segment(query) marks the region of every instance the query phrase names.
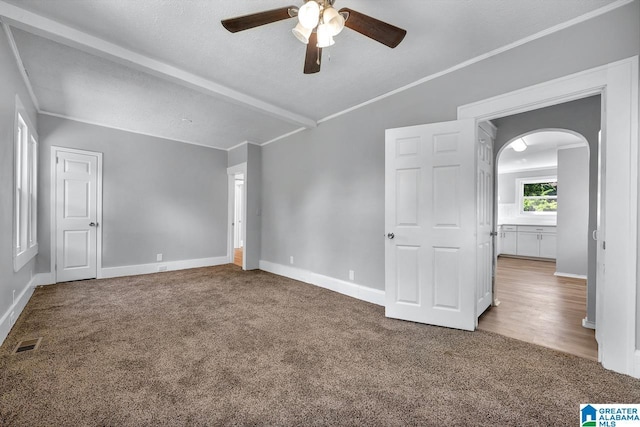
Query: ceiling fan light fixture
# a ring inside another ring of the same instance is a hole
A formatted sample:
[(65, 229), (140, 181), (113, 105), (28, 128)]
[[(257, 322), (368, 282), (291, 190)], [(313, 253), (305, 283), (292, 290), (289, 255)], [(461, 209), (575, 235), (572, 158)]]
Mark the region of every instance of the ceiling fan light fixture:
[(522, 152), (526, 150), (527, 149), (527, 145), (524, 140), (523, 138), (520, 138), (515, 141), (511, 143), (511, 146), (515, 152)]
[(323, 22), (328, 25), (331, 31), (332, 36), (339, 34), (345, 26), (345, 18), (332, 7), (329, 7), (324, 10), (323, 15)]
[(332, 35), (330, 26), (327, 24), (319, 24), (317, 31), (317, 48), (325, 48), (333, 45), (335, 42)]
[(303, 24), (298, 23), (295, 28), (292, 29), (292, 32), (296, 38), (300, 41), (305, 44), (308, 44), (310, 35), (311, 35), (312, 31), (312, 29), (307, 28), (302, 25)]
[(298, 19), (300, 24), (304, 27), (311, 30), (315, 28), (318, 24), (320, 15), (320, 7), (318, 3), (314, 0), (308, 0), (303, 6), (299, 8), (298, 15)]

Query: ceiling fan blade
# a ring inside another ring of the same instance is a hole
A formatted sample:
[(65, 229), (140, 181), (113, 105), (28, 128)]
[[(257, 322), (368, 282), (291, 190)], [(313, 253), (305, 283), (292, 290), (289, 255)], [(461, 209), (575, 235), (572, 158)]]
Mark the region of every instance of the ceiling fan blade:
[(407, 32), (405, 30), (387, 23), (368, 16), (348, 8), (343, 8), (338, 12), (342, 13), (344, 12), (348, 13), (348, 18), (345, 23), (345, 26), (385, 45), (391, 48), (395, 48), (404, 38)]
[(321, 64), (322, 48), (317, 48), (317, 32), (312, 32), (309, 38), (309, 41), (307, 45), (304, 68), (304, 74), (311, 74), (316, 73), (320, 71)]
[(290, 6), (288, 7), (280, 8), (243, 16), (227, 19), (221, 21), (222, 25), (229, 31), (233, 33), (268, 24), (282, 20), (291, 18), (292, 15), (291, 11), (296, 11), (299, 9), (295, 6)]

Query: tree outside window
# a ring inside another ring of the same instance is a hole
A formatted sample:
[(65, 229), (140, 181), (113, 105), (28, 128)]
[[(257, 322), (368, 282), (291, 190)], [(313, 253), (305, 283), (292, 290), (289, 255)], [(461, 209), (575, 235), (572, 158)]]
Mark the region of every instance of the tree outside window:
[(558, 205), (557, 198), (557, 186), (558, 188), (557, 178), (545, 178), (543, 179), (533, 179), (521, 180), (519, 188), (519, 192), (520, 208), (521, 214), (527, 215), (548, 214), (556, 214)]

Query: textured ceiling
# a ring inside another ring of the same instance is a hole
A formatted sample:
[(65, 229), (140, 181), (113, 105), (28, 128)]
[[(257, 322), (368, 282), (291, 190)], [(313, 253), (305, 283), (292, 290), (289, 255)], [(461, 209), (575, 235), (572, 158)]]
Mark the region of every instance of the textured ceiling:
[[(4, 4), (11, 4), (174, 67), (270, 104), (316, 121), (468, 60), (610, 4), (614, 0), (430, 0), (397, 0), (390, 2), (363, 0), (337, 0), (336, 7), (349, 7), (406, 29), (409, 33), (397, 49), (390, 49), (348, 29), (337, 35), (335, 46), (324, 50), (322, 72), (306, 76), (302, 72), (305, 48), (290, 32), (296, 20), (288, 20), (234, 34), (228, 33), (220, 24), (221, 19), (289, 5), (300, 5), (301, 0), (191, 0), (5, 0)], [(15, 40), (43, 110), (111, 126), (224, 148), (246, 140), (262, 143), (300, 126), (236, 104), (221, 100), (208, 93), (119, 65), (103, 58), (16, 30)], [(18, 23), (11, 23), (47, 38), (46, 32)], [(184, 115), (194, 121), (188, 127), (179, 119)], [(58, 40), (73, 46), (75, 41)]]
[(527, 146), (526, 150), (517, 153), (510, 145), (504, 148), (498, 159), (498, 169), (499, 173), (503, 173), (516, 172), (522, 170), (549, 168), (557, 167), (557, 153), (559, 149), (582, 146), (587, 146), (586, 141), (582, 138), (577, 136), (572, 133), (559, 131), (542, 131), (527, 135), (523, 137)]
[(93, 123), (106, 124), (123, 129), (132, 129), (143, 133), (210, 146), (225, 148), (246, 140), (253, 141), (265, 141), (294, 130), (296, 126), (272, 118), (264, 114), (226, 102), (165, 80), (42, 38), (14, 28), (13, 34), (39, 103), (42, 110)]

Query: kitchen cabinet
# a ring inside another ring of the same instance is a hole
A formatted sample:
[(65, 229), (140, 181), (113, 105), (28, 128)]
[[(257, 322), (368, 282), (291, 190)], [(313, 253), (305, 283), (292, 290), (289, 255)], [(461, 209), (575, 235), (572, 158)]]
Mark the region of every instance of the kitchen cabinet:
[(498, 238), (498, 255), (502, 254), (511, 255), (516, 255), (517, 247), (517, 227), (512, 225), (504, 225), (499, 227)]
[(556, 259), (556, 242), (557, 242), (555, 233), (542, 233), (540, 237), (539, 246), (539, 256), (543, 258), (547, 258)]
[(510, 225), (500, 225), (498, 231), (498, 255), (513, 255), (527, 257), (554, 259), (556, 258), (556, 226), (550, 226)]

